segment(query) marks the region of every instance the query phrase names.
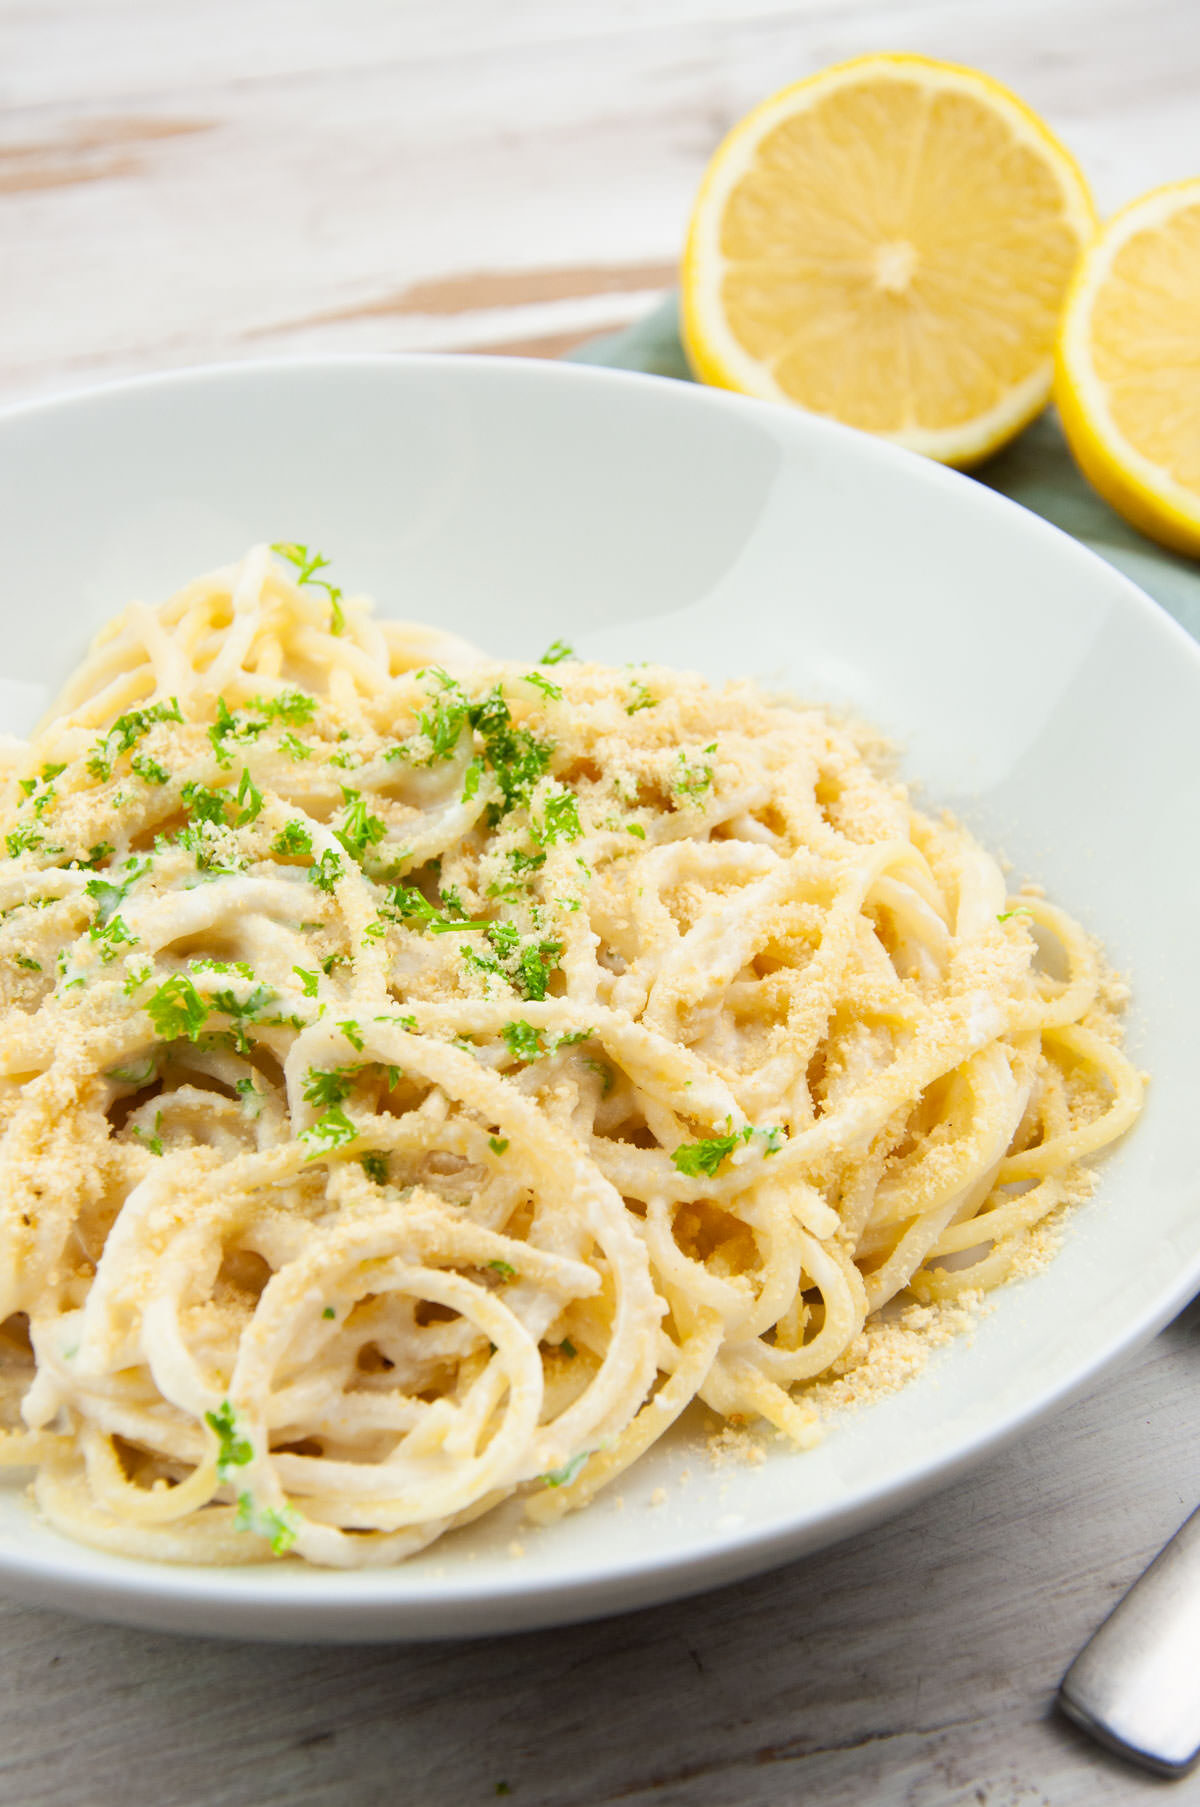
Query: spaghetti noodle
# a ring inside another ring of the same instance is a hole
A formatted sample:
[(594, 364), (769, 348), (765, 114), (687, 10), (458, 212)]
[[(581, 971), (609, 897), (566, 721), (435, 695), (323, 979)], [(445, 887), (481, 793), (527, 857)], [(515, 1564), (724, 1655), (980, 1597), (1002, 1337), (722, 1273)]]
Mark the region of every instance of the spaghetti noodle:
[(1119, 1050), (1115, 987), (1079, 927), (1038, 895), (1007, 900), (999, 868), (960, 827), (916, 812), (866, 731), (735, 683), (719, 688), (670, 669), (591, 666), (556, 644), (536, 666), (495, 661), (439, 631), (380, 619), (320, 576), (325, 562), (292, 546), (256, 549), (153, 609), (134, 603), (102, 635), (36, 738), (7, 753), (0, 895), (0, 1308), (6, 1463), (33, 1467), (40, 1510), (70, 1536), (142, 1557), (224, 1563), (286, 1553), (338, 1566), (394, 1562), (520, 1490), (542, 1520), (587, 1502), (698, 1398), (726, 1419), (764, 1419), (804, 1447), (820, 1430), (807, 1390), (853, 1357), (866, 1321), (899, 1297), (933, 1300), (1003, 1280), (1029, 1234), (1139, 1111), (1140, 1081)]

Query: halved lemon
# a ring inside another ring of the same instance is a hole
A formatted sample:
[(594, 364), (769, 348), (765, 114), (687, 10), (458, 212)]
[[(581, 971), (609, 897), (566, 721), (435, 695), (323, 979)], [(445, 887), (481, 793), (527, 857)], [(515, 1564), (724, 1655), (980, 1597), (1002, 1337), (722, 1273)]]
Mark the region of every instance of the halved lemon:
[(887, 54), (838, 65), (775, 94), (732, 130), (709, 165), (693, 211), (682, 266), (682, 332), (692, 368), (702, 380), (761, 397), (795, 403), (956, 465), (973, 463), (999, 447), (1040, 410), (1050, 395), (1057, 316), (1073, 269), (1096, 224), (1087, 183), (1068, 152), (1020, 99), (984, 74), (913, 55)]
[(1071, 283), (1059, 333), (1055, 394), (1068, 440), (1084, 474), (1111, 505), (1146, 534), (1175, 549), (1200, 556), (1200, 182), (1199, 178), (1153, 190), (1122, 210), (1106, 223)]

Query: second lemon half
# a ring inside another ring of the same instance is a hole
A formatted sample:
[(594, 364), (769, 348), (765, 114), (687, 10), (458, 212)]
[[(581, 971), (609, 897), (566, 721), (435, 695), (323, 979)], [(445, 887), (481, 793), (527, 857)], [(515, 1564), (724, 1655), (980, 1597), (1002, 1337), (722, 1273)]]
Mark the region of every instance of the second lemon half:
[(1096, 222), (1090, 193), (1070, 154), (1018, 97), (980, 73), (913, 55), (877, 55), (836, 66), (779, 92), (744, 119), (720, 146), (707, 171), (692, 215), (682, 269), (682, 330), (695, 374), (710, 383), (807, 407), (955, 465), (972, 464), (1006, 442), (1049, 398), (1056, 325), (1065, 287)]

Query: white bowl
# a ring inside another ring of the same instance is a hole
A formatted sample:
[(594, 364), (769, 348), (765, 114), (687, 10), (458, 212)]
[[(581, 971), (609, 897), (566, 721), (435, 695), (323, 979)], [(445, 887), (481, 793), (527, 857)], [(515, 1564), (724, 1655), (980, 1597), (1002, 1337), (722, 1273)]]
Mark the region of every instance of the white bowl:
[(496, 1633), (645, 1605), (764, 1569), (868, 1525), (943, 1482), (1065, 1398), (1170, 1318), (1200, 1283), (1200, 1112), (1196, 1104), (1200, 945), (1194, 922), (1200, 875), (1200, 649), (1124, 577), (1054, 529), (972, 481), (849, 430), (710, 390), (596, 369), (471, 358), (366, 359), (211, 369), (108, 389), (0, 416), (7, 661), (0, 687), (0, 729), (26, 730), (100, 624), (135, 594), (153, 600), (260, 539), (300, 539), (323, 548), (345, 585), (374, 593), (382, 610), (443, 623), (502, 654), (533, 656), (556, 634), (600, 660), (661, 659), (720, 676), (744, 673), (850, 706), (896, 736), (927, 801), (948, 805), (1101, 936), (1134, 985), (1131, 1050), (1154, 1074), (1145, 1111), (1046, 1272), (1003, 1290), (973, 1336), (948, 1347), (907, 1389), (844, 1418), (815, 1452), (720, 1469), (685, 1439), (657, 1451), (589, 1510), (543, 1532), (522, 1529), (515, 1506), (389, 1572), (319, 1573), (292, 1563), (232, 1570), (160, 1568), (76, 1547), (33, 1520), (21, 1491), (0, 1491), (0, 1586), (22, 1598), (148, 1626), (251, 1637), (373, 1639)]

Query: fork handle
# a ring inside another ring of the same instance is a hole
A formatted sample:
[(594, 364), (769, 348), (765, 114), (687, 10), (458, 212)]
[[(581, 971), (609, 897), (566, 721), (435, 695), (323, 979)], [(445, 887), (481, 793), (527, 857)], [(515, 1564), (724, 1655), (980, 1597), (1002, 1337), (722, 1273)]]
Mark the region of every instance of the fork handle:
[(1059, 1705), (1082, 1728), (1120, 1754), (1163, 1776), (1177, 1777), (1186, 1773), (1200, 1756), (1200, 1512), (1198, 1508), (1126, 1594), (1072, 1664), (1061, 1683)]

